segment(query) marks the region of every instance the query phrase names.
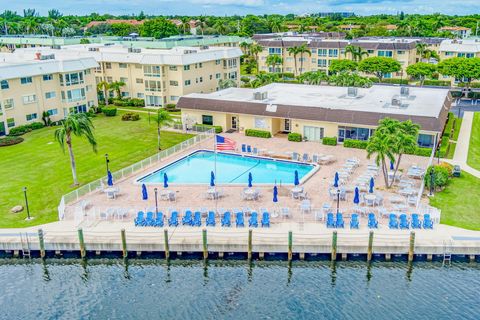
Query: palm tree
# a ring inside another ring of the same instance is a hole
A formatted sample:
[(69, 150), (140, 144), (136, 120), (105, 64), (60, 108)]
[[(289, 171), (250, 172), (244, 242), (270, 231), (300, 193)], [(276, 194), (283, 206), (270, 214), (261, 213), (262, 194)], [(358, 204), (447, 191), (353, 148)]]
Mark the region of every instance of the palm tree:
[(105, 100), (105, 105), (107, 106), (109, 105), (108, 98), (108, 93), (110, 89), (110, 84), (106, 81), (102, 81), (97, 84), (97, 91), (102, 92), (103, 92), (104, 102)]
[(255, 79), (251, 81), (251, 84), (252, 88), (256, 88), (275, 82), (279, 80), (279, 78), (277, 74), (270, 74), (260, 73), (262, 74), (258, 74)]
[(97, 153), (97, 143), (93, 133), (94, 128), (93, 124), (90, 119), (87, 115), (83, 113), (76, 114), (70, 113), (63, 121), (61, 127), (57, 128), (54, 133), (55, 140), (58, 141), (63, 151), (65, 152), (65, 144), (67, 145), (69, 153), (74, 186), (78, 186), (78, 182), (76, 170), (76, 164), (72, 147), (72, 134), (78, 137), (85, 137), (89, 143), (92, 147), (94, 152)]
[(288, 54), (294, 57), (294, 65), (295, 75), (297, 75), (297, 55), (301, 52), (299, 51), (300, 47), (296, 46), (291, 47), (287, 48), (287, 52), (290, 53)]
[(259, 73), (259, 69), (258, 54), (263, 51), (263, 47), (256, 43), (252, 43), (249, 48), (250, 54), (254, 56), (256, 63), (257, 74)]
[(267, 23), (271, 31), (271, 32), (276, 33), (281, 31), (282, 27), (282, 21), (278, 18), (273, 18), (269, 20), (268, 19)]
[(344, 55), (347, 56), (348, 53), (350, 53), (353, 61), (360, 61), (362, 60), (364, 56), (369, 56), (369, 54), (367, 51), (360, 47), (352, 45), (348, 45), (345, 47), (345, 51)]
[(248, 50), (250, 46), (250, 44), (245, 41), (244, 41), (240, 43), (239, 46), (242, 50), (245, 55), (248, 55), (249, 54)]
[(307, 47), (307, 43), (306, 45), (305, 43), (298, 47), (298, 52), (300, 55), (300, 75), (303, 71), (303, 55), (305, 54), (309, 54), (307, 55), (311, 56), (311, 52), (309, 48)]
[(222, 80), (222, 79), (218, 81), (219, 90), (220, 89), (224, 89), (232, 87), (237, 87), (237, 83), (233, 80), (232, 79), (228, 79)]
[(381, 166), (385, 181), (385, 185), (388, 189), (388, 169), (386, 164), (386, 160), (394, 161), (394, 156), (391, 143), (390, 135), (389, 135), (383, 131), (377, 131), (370, 138), (366, 148), (367, 154), (367, 158), (370, 159), (374, 155), (377, 166)]
[(109, 88), (114, 91), (116, 92), (117, 98), (118, 99), (120, 100), (122, 98), (121, 93), (121, 88), (125, 86), (126, 84), (125, 82), (121, 81), (116, 81), (109, 84)]
[(274, 54), (272, 55), (267, 56), (266, 61), (266, 63), (267, 65), (272, 67), (274, 73), (279, 68), (275, 68), (283, 63), (283, 58), (278, 55)]
[(328, 81), (329, 77), (328, 76), (325, 72), (321, 71), (318, 71), (314, 72), (307, 72), (300, 75), (297, 78), (300, 83), (304, 83), (312, 85), (321, 85), (323, 81)]
[(182, 24), (180, 26), (183, 30), (183, 34), (187, 34), (187, 31), (190, 31), (190, 20), (187, 18), (183, 18), (182, 20)]
[(158, 109), (157, 113), (154, 119), (154, 120), (157, 124), (157, 142), (158, 150), (161, 150), (160, 137), (160, 132), (162, 127), (173, 123), (173, 119), (168, 111), (162, 109)]
[(227, 33), (227, 29), (226, 25), (222, 20), (218, 20), (213, 27), (220, 35), (223, 35)]
[(416, 47), (416, 51), (417, 55), (419, 55), (422, 60), (425, 55), (426, 50), (428, 50), (427, 48), (427, 44), (425, 43), (418, 43), (414, 46)]

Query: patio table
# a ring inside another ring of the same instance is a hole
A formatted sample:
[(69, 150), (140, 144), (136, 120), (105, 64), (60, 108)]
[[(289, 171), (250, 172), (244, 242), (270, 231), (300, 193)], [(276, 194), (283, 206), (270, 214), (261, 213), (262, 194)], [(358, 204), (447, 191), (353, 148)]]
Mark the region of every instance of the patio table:
[(252, 188), (250, 188), (243, 190), (243, 191), (246, 200), (255, 200), (256, 198), (257, 192), (256, 190)]
[(104, 192), (107, 196), (107, 198), (112, 199), (116, 199), (116, 196), (118, 192), (117, 188), (111, 187), (109, 187), (104, 189)]
[(215, 188), (211, 188), (207, 190), (207, 197), (210, 199), (214, 200), (218, 198), (218, 190), (215, 189)]
[(169, 201), (171, 198), (172, 193), (173, 195), (173, 191), (169, 190), (164, 190), (160, 191), (160, 199), (162, 200)]

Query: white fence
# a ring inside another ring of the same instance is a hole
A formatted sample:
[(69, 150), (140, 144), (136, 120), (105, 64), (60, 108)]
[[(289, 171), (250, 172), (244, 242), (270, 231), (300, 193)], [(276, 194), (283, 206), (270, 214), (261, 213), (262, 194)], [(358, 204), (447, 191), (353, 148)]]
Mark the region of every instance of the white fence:
[[(189, 148), (213, 136), (215, 133), (214, 129), (208, 129), (210, 130), (200, 132), (192, 130), (187, 131), (198, 133), (197, 135), (170, 148), (164, 150), (152, 156), (120, 170), (112, 173), (113, 179), (118, 180), (131, 175), (153, 164), (161, 161), (161, 160), (179, 152)], [(80, 199), (79, 198), (87, 194), (100, 189), (106, 184), (106, 177), (104, 177), (84, 185), (73, 191), (62, 196), (61, 200), (58, 207), (58, 214), (59, 220), (63, 220), (65, 213), (65, 206)]]

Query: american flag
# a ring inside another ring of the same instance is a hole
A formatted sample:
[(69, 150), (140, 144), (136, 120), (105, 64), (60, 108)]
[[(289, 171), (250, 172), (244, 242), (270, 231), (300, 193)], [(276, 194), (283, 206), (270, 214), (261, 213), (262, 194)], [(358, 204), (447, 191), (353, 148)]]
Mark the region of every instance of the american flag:
[(216, 135), (216, 149), (221, 151), (224, 150), (235, 150), (236, 146), (236, 142), (230, 139), (226, 138), (222, 136)]

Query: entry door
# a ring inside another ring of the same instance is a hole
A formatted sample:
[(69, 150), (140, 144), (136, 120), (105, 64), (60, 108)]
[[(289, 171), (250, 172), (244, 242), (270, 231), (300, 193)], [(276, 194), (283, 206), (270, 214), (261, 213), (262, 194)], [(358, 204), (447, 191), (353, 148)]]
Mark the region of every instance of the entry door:
[(289, 119), (284, 119), (284, 130), (282, 131), (289, 132), (291, 131), (291, 120)]
[(322, 138), (323, 140), (324, 132), (324, 128), (309, 126), (304, 126), (304, 138), (308, 141), (321, 141)]
[(231, 128), (237, 130), (238, 128), (238, 117), (236, 116), (232, 116), (231, 119)]
[(5, 130), (5, 126), (3, 121), (1, 121), (0, 124), (0, 136), (2, 136), (6, 134)]

